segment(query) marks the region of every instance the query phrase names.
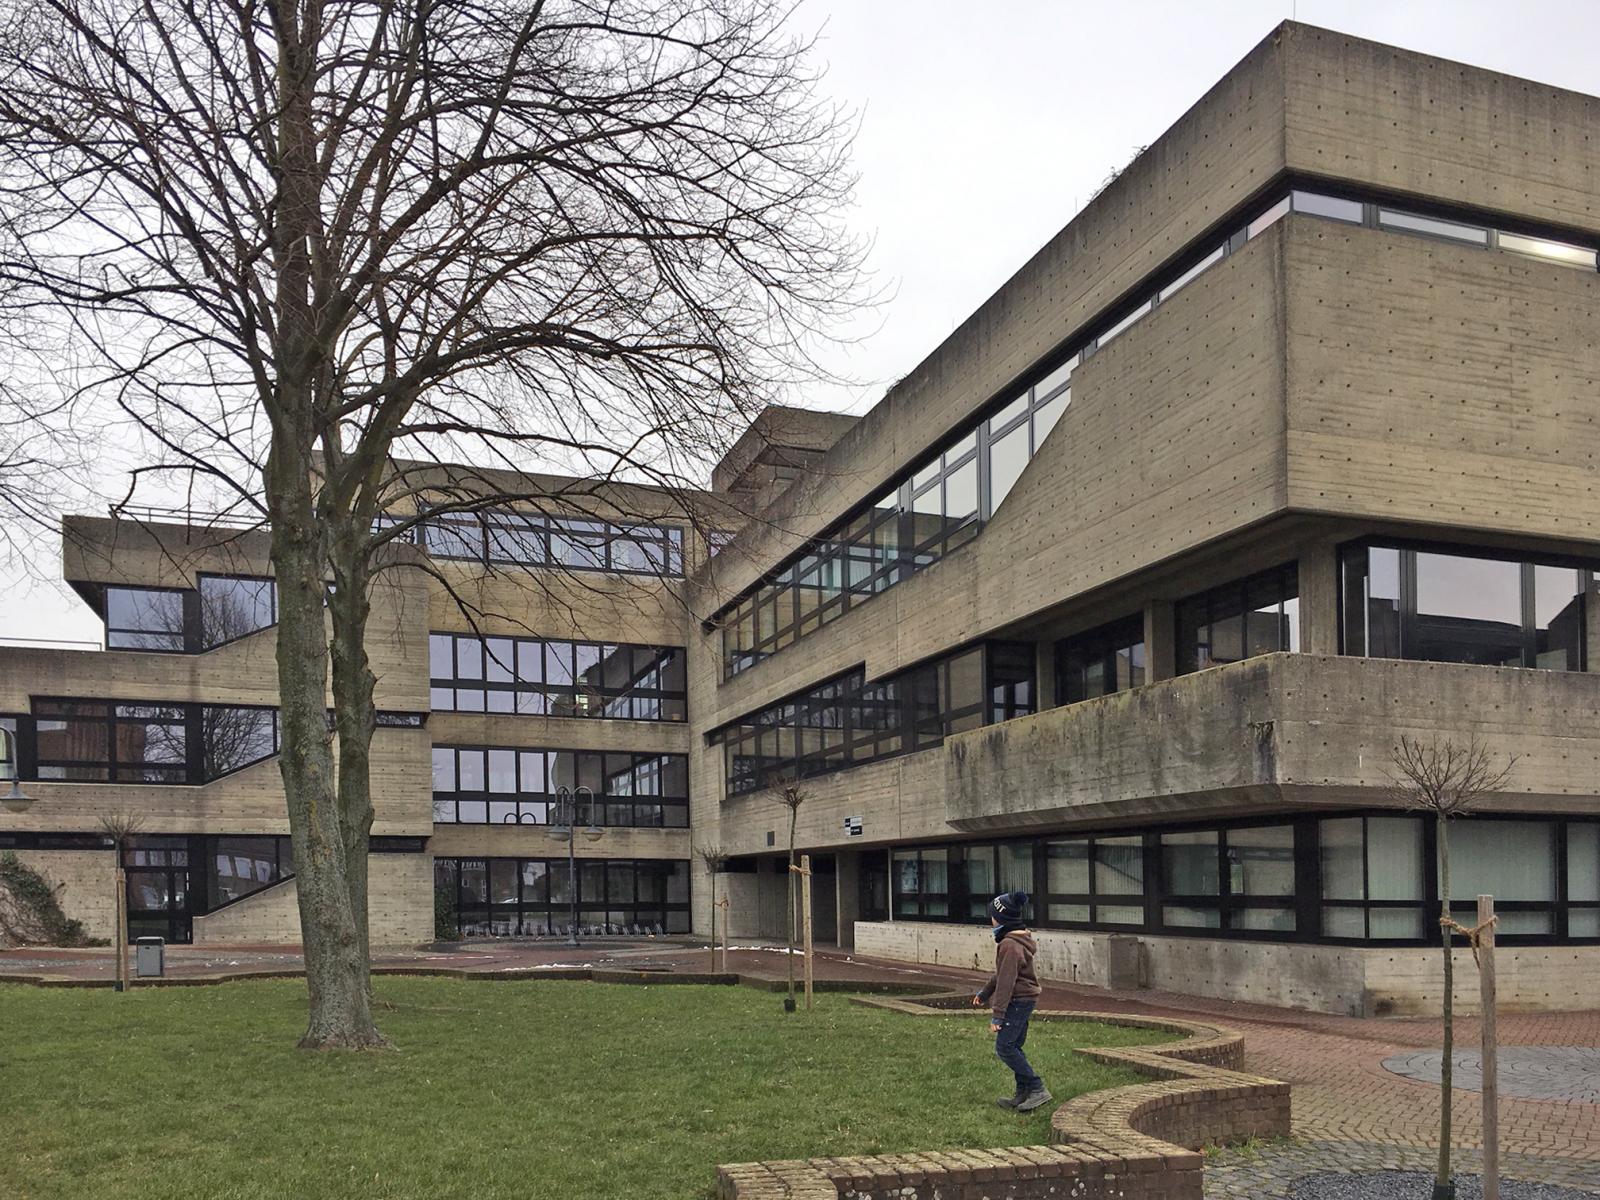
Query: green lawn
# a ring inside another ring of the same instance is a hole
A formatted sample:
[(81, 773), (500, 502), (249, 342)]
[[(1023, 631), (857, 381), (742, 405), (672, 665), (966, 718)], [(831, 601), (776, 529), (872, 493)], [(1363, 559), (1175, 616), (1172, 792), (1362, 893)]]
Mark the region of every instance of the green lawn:
[[(1042, 1142), (1048, 1134), (1048, 1108), (1025, 1118), (996, 1109), (991, 1098), (1011, 1089), (980, 1017), (913, 1018), (822, 996), (814, 1013), (784, 1016), (780, 996), (735, 987), (627, 986), (552, 981), (490, 982), (392, 977), (378, 980), (381, 1025), (399, 1047), (397, 1053), (315, 1055), (294, 1050), (304, 1012), (303, 985), (289, 980), (115, 993), (0, 986), (0, 1197), (298, 1198), (675, 1198), (708, 1196), (718, 1162)], [(1168, 1035), (1103, 1025), (1039, 1023), (1028, 1049), (1058, 1098), (1135, 1078), (1072, 1054), (1073, 1045), (1140, 1043)]]

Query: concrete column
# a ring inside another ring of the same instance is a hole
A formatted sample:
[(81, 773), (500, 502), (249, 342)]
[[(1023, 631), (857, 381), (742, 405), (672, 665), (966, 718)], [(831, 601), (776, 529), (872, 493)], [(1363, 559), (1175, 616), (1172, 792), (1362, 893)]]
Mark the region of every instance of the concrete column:
[(1336, 546), (1331, 540), (1307, 544), (1300, 554), (1297, 565), (1299, 596), (1300, 647), (1303, 652), (1330, 656), (1339, 654), (1340, 639), (1338, 624), (1338, 569)]
[(854, 949), (854, 924), (859, 918), (859, 851), (842, 850), (837, 853), (835, 881), (837, 913), (837, 944), (844, 949)]
[(1036, 663), (1036, 690), (1037, 696), (1036, 709), (1042, 711), (1057, 706), (1061, 701), (1056, 695), (1056, 680), (1054, 646), (1052, 641), (1046, 640), (1037, 644)]
[(1590, 586), (1585, 599), (1584, 658), (1585, 670), (1591, 672), (1600, 671), (1600, 582)]
[(1144, 635), (1148, 682), (1172, 678), (1176, 675), (1175, 630), (1175, 607), (1172, 601), (1156, 600), (1147, 604), (1144, 610)]

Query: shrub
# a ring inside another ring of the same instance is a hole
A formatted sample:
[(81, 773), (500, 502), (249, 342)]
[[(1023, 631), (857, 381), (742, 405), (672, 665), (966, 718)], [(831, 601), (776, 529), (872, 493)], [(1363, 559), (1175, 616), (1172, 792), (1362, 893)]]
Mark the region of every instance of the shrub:
[(65, 885), (51, 882), (45, 875), (23, 863), (14, 852), (0, 853), (0, 942), (14, 945), (37, 944), (78, 947), (90, 944), (81, 921), (66, 917), (60, 905), (59, 896)]

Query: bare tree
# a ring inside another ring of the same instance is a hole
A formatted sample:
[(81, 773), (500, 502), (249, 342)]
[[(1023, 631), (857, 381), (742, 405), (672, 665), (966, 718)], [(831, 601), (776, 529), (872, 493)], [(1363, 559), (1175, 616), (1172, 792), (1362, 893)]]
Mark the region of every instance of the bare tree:
[(1487, 795), (1505, 789), (1518, 757), (1510, 756), (1503, 766), (1495, 767), (1495, 754), (1474, 735), (1465, 746), (1448, 739), (1420, 742), (1403, 735), (1391, 754), (1395, 772), (1394, 795), (1402, 804), (1432, 816), (1435, 824), (1443, 963), (1441, 1117), (1439, 1154), (1436, 1175), (1438, 1189), (1450, 1185), (1453, 1064), (1453, 972), (1452, 939), (1456, 932), (1466, 932), (1452, 920), (1449, 842), (1449, 821), (1469, 813)]
[(114, 878), (115, 895), (114, 906), (114, 936), (117, 991), (126, 991), (131, 985), (127, 956), (128, 930), (127, 881), (125, 867), (127, 851), (144, 827), (144, 820), (140, 815), (124, 811), (103, 816), (100, 826), (115, 855)]
[[(373, 577), (393, 560), (384, 552), (441, 515), (570, 501), (570, 487), (515, 473), (535, 468), (684, 489), (703, 458), (781, 387), (816, 375), (814, 345), (858, 297), (860, 247), (837, 224), (850, 189), (847, 121), (818, 96), (810, 44), (787, 33), (787, 0), (451, 0), (391, 6), (360, 0), (143, 0), (12, 0), (0, 14), (0, 313), (26, 345), (32, 325), (63, 333), (73, 349), (68, 397), (110, 401), (156, 451), (133, 483), (176, 477), (232, 515), (253, 514), (268, 527), (280, 602), (277, 647), (284, 751), (280, 758), (293, 840), (310, 1003), (304, 1047), (385, 1045), (371, 1017), (366, 895), (374, 680), (366, 650)], [(331, 673), (336, 725), (330, 737), (322, 698)]]
[[(717, 877), (727, 866), (728, 857), (718, 844), (710, 844), (697, 848), (696, 854), (707, 871), (711, 886), (710, 908), (711, 920), (710, 966), (712, 971), (716, 970), (717, 959), (716, 928), (717, 898)], [(724, 955), (723, 969), (727, 970), (727, 963)]]
[(799, 809), (810, 794), (797, 783), (790, 781), (776, 784), (772, 790), (789, 815), (788, 845), (789, 849), (787, 879), (788, 934), (787, 949), (788, 975), (788, 993), (785, 1005), (786, 1011), (795, 1011), (795, 982), (794, 961), (797, 936), (797, 873), (799, 869), (796, 857), (796, 830)]

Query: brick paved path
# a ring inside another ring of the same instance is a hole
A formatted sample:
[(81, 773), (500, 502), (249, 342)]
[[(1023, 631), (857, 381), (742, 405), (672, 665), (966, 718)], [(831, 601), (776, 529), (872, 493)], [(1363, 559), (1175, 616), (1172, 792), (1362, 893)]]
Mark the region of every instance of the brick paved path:
[[(1245, 1152), (1226, 1150), (1209, 1157), (1205, 1168), (1204, 1193), (1206, 1200), (1282, 1200), (1293, 1195), (1294, 1182), (1306, 1176), (1327, 1172), (1344, 1174), (1384, 1170), (1434, 1171), (1436, 1153), (1430, 1149), (1350, 1142), (1302, 1142)], [(1600, 1179), (1590, 1163), (1576, 1160), (1511, 1154), (1502, 1156), (1500, 1178), (1564, 1186), (1600, 1195)], [(1459, 1182), (1463, 1176), (1480, 1174), (1481, 1158), (1476, 1150), (1457, 1150), (1452, 1159), (1453, 1174)]]

